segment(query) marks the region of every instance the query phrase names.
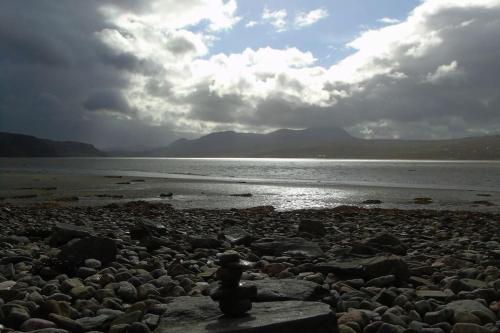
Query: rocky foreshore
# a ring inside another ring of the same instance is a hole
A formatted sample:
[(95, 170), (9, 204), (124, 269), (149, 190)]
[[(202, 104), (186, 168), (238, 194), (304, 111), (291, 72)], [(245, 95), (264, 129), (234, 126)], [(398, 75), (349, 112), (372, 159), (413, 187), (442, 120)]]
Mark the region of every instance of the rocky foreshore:
[[(270, 207), (235, 210), (177, 210), (166, 204), (132, 203), (99, 207), (23, 207), (3, 205), (0, 210), (0, 332), (41, 332), (45, 333), (82, 332), (144, 333), (149, 332), (293, 332), (390, 333), (394, 332), (463, 333), (500, 332), (500, 214), (417, 210), (409, 211), (342, 207), (326, 210), (303, 210), (279, 212)], [(250, 290), (252, 308), (245, 317), (226, 319), (213, 299), (219, 285), (216, 272), (220, 269), (217, 253), (234, 250), (247, 268), (241, 275), (242, 290)]]

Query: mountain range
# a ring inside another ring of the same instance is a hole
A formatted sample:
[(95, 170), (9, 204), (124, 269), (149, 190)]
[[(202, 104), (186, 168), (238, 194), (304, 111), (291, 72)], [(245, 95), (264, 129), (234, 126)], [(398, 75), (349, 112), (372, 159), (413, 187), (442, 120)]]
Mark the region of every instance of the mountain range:
[(55, 141), (46, 139), (42, 139), (27, 135), (0, 132), (0, 157), (95, 157), (106, 156), (106, 154), (93, 146), (94, 145), (79, 142), (67, 141)]
[(341, 128), (312, 128), (300, 130), (281, 129), (267, 134), (241, 133), (230, 131), (214, 133), (192, 140), (181, 139), (176, 141), (164, 148), (156, 149), (142, 153), (146, 156), (181, 157), (254, 157), (313, 158), (378, 159), (431, 159), (500, 160), (500, 135), (443, 140), (390, 140), (362, 139), (354, 137)]
[(0, 133), (0, 157), (65, 157), (98, 156), (176, 157), (258, 157), (315, 158), (372, 159), (433, 159), (456, 160), (500, 160), (500, 135), (443, 140), (394, 140), (362, 139), (354, 137), (341, 128), (333, 127), (331, 128), (312, 128), (300, 130), (282, 129), (265, 134), (249, 133), (240, 133), (229, 131), (212, 133), (193, 140), (180, 139), (165, 147), (137, 152), (103, 152), (89, 144), (68, 141), (62, 142), (36, 138), (31, 136), (7, 133)]

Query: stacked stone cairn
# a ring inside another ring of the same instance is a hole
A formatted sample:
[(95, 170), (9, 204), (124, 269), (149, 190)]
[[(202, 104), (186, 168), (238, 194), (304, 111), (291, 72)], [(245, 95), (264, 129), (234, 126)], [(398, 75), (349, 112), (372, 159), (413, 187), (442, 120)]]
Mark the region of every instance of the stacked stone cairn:
[(239, 254), (235, 251), (231, 250), (217, 255), (218, 259), (217, 263), (220, 267), (217, 271), (216, 276), (219, 281), (219, 286), (211, 295), (212, 300), (219, 302), (219, 307), (224, 314), (229, 317), (237, 317), (244, 316), (252, 307), (251, 299), (257, 294), (257, 287), (254, 285), (244, 285), (239, 282), (243, 272), (247, 267), (246, 262), (241, 260)]

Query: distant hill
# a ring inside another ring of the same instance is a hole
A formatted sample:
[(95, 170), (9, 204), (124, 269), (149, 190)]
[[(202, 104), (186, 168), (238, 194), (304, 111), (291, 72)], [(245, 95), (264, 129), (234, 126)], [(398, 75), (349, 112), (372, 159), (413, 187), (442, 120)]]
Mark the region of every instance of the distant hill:
[(282, 129), (267, 134), (245, 133), (238, 133), (231, 131), (214, 133), (192, 140), (181, 139), (164, 148), (157, 149), (134, 155), (147, 156), (178, 157), (264, 157), (315, 158), (376, 159), (436, 159), (455, 160), (459, 159), (468, 160), (500, 160), (500, 135), (446, 140), (371, 140), (355, 138), (350, 135), (343, 129), (335, 128), (312, 128), (301, 130)]
[(54, 141), (46, 139), (42, 139), (27, 135), (0, 132), (0, 157), (93, 157), (106, 156), (106, 154), (92, 146), (94, 145), (79, 142), (65, 141)]
[(194, 140), (181, 139), (176, 141), (164, 148), (156, 149), (146, 153), (152, 156), (204, 157), (219, 156), (247, 156), (266, 155), (267, 152), (274, 151), (279, 151), (292, 150), (297, 148), (313, 146), (319, 143), (327, 143), (349, 141), (356, 140), (344, 130), (340, 128), (311, 128), (309, 129), (299, 130), (281, 129), (267, 134), (245, 133), (238, 133), (231, 131), (212, 133)]

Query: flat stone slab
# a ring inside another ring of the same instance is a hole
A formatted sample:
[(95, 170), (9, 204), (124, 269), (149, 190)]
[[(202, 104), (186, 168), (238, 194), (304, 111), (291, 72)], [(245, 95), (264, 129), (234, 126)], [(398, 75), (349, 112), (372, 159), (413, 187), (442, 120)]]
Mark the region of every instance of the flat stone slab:
[(267, 279), (265, 280), (261, 280), (245, 282), (245, 284), (253, 285), (257, 285), (257, 294), (254, 299), (254, 301), (261, 302), (294, 300), (305, 301), (316, 301), (330, 294), (329, 291), (325, 289), (320, 285), (311, 281), (290, 279), (271, 280)]
[(408, 280), (410, 276), (409, 269), (406, 263), (399, 256), (391, 255), (386, 256), (377, 256), (369, 258), (347, 260), (343, 261), (335, 261), (316, 265), (315, 270), (326, 274), (331, 273), (344, 278), (362, 278), (371, 279), (392, 274), (399, 280)]
[(208, 297), (192, 297), (186, 296), (177, 298), (172, 302), (168, 304), (168, 308), (162, 317), (155, 333), (206, 333), (210, 332), (227, 333), (312, 333), (327, 333), (336, 332), (336, 318), (327, 304), (316, 302), (291, 301), (254, 303), (252, 309), (246, 316), (238, 318), (228, 318), (222, 315), (217, 304)]
[(266, 255), (279, 256), (306, 257), (320, 257), (324, 256), (324, 253), (318, 244), (299, 237), (293, 238), (284, 238), (268, 241), (254, 242), (251, 247), (256, 251)]

